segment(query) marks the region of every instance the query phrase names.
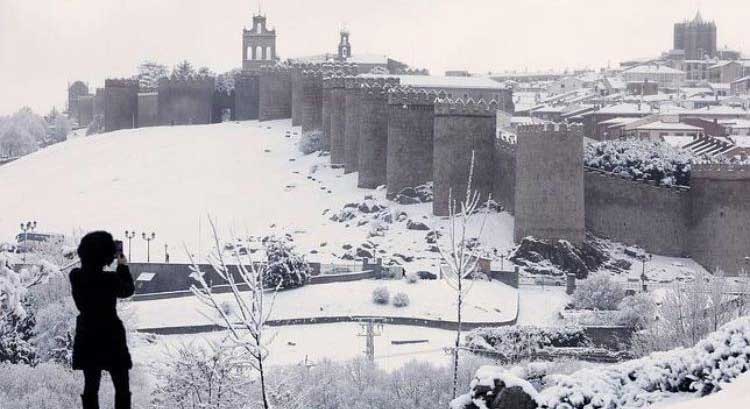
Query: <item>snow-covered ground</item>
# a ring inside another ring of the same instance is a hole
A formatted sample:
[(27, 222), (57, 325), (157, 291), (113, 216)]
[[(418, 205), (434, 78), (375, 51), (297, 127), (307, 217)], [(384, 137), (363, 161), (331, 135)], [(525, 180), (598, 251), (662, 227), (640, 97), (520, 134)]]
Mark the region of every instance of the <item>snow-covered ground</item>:
[[(365, 339), (362, 327), (355, 323), (327, 324), (278, 327), (268, 329), (275, 338), (269, 347), (270, 351), (269, 361), (270, 365), (281, 365), (298, 364), (307, 361), (314, 363), (326, 359), (338, 361), (347, 360), (364, 355), (365, 347)], [(385, 325), (377, 331), (380, 335), (375, 337), (375, 360), (381, 368), (387, 370), (397, 369), (407, 362), (413, 360), (427, 361), (439, 365), (449, 365), (451, 357), (444, 352), (455, 342), (455, 332), (443, 330), (394, 325)], [(158, 362), (167, 359), (169, 348), (182, 343), (196, 342), (199, 346), (207, 341), (220, 342), (225, 335), (220, 332), (195, 335), (179, 335), (157, 336), (152, 344), (142, 339), (133, 341), (132, 351), (135, 362)], [(394, 345), (391, 341), (413, 341), (415, 340), (427, 340), (423, 343)]]
[[(271, 319), (277, 319), (357, 315), (410, 317), (437, 320), (455, 321), (455, 291), (442, 280), (425, 280), (410, 284), (403, 280), (363, 280), (351, 282), (311, 285), (278, 293)], [(133, 302), (128, 307), (136, 321), (136, 328), (155, 328), (206, 324), (211, 323), (212, 311), (195, 297)], [(464, 308), (465, 313), (463, 319), (469, 322), (499, 322), (511, 320), (516, 317), (518, 292), (514, 288), (498, 282), (477, 281), (473, 284)], [(388, 288), (391, 298), (398, 292), (405, 292), (410, 300), (409, 306), (398, 308), (392, 305), (377, 305), (372, 300), (373, 289), (381, 286)], [(217, 294), (219, 301), (232, 306), (232, 294)]]
[[(343, 169), (330, 169), (327, 158), (315, 154), (304, 156), (296, 148), (300, 128), (292, 128), (288, 119), (261, 123), (254, 121), (188, 126), (142, 128), (74, 138), (39, 151), (0, 168), (1, 196), (19, 199), (4, 201), (0, 219), (0, 241), (13, 241), (21, 221), (38, 220), (38, 230), (73, 235), (92, 229), (106, 229), (120, 236), (127, 230), (156, 233), (156, 240), (151, 243), (152, 260), (164, 260), (164, 245), (168, 244), (172, 263), (186, 260), (185, 246), (200, 258), (209, 251), (210, 235), (206, 216), (210, 214), (217, 220), (224, 239), (230, 240), (230, 229), (238, 235), (291, 233), (300, 249), (307, 253), (314, 251), (307, 259), (327, 261), (341, 257), (345, 243), (355, 247), (368, 239), (369, 225), (357, 226), (357, 220), (342, 224), (328, 219), (348, 203), (363, 201), (365, 194), (395, 210), (405, 211), (409, 219), (443, 227), (446, 222), (431, 216), (431, 204), (401, 206), (386, 200), (384, 190), (356, 189), (357, 173), (344, 174)], [(436, 265), (437, 253), (426, 251), (425, 232), (406, 229), (404, 221), (388, 225), (386, 236), (369, 238), (387, 254), (398, 253), (415, 257), (420, 269)], [(512, 217), (506, 213), (490, 215), (482, 237), (485, 246), (504, 251), (512, 247)], [(132, 259), (142, 262), (146, 257), (146, 242), (137, 236), (132, 242)]]
[(721, 391), (703, 398), (695, 399), (695, 395), (680, 394), (673, 399), (670, 399), (651, 406), (654, 409), (743, 409), (750, 408), (750, 372), (740, 376), (731, 383), (723, 385)]

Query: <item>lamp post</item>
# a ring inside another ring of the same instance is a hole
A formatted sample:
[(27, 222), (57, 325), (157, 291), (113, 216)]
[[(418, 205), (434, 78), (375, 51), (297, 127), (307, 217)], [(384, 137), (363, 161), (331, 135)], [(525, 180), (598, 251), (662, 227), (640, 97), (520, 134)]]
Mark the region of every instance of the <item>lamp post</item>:
[(37, 221), (28, 221), (20, 224), (20, 228), (24, 235), (24, 244), (26, 247), (23, 258), (24, 262), (26, 261), (26, 253), (30, 248), (28, 242), (28, 232), (31, 231), (33, 232), (37, 226)]
[(131, 246), (132, 240), (136, 235), (135, 231), (130, 231), (126, 230), (125, 233), (125, 237), (127, 238), (128, 242), (128, 260), (131, 260), (132, 256)]
[(647, 261), (652, 259), (652, 255), (648, 254), (648, 255), (644, 254), (641, 258), (642, 264), (642, 272), (640, 278), (642, 282), (642, 292), (647, 292), (647, 286), (646, 282), (648, 278), (646, 274), (645, 265)]
[(147, 263), (150, 262), (150, 242), (155, 239), (155, 233), (153, 232), (149, 235), (148, 235), (144, 232), (142, 233), (142, 237), (147, 243)]

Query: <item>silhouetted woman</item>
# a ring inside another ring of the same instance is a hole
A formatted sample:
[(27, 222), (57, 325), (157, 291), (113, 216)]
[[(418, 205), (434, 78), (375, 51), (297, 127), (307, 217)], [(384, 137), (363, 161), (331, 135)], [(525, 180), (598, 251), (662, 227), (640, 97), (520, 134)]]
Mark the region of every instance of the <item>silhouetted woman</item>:
[[(83, 370), (85, 381), (84, 390), (82, 396), (83, 409), (99, 409), (98, 394), (102, 371), (106, 370), (110, 373), (115, 389), (115, 409), (130, 409), (131, 403), (128, 372), (133, 366), (127, 346), (124, 327), (116, 312), (117, 299), (131, 296), (134, 292), (134, 283), (127, 266), (127, 260), (122, 253), (117, 251), (116, 245), (111, 234), (103, 231), (95, 231), (83, 237), (77, 251), (81, 261), (81, 268), (73, 269), (70, 274), (73, 298), (80, 313), (77, 320), (73, 352), (73, 369)], [(103, 271), (104, 267), (109, 265), (117, 258), (118, 263), (116, 272)]]

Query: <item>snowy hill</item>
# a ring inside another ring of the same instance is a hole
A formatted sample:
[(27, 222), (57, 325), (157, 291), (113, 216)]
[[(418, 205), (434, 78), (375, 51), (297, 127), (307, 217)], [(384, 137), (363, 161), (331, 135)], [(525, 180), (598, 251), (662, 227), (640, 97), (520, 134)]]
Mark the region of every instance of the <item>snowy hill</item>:
[[(330, 221), (329, 217), (351, 202), (362, 202), (366, 194), (396, 212), (405, 211), (410, 219), (432, 225), (431, 204), (399, 206), (385, 200), (385, 191), (356, 189), (356, 173), (344, 175), (342, 169), (328, 168), (328, 158), (315, 155), (304, 156), (297, 151), (298, 128), (292, 129), (289, 120), (260, 123), (256, 121), (193, 126), (144, 128), (76, 138), (40, 151), (0, 168), (2, 185), (3, 209), (0, 215), (0, 241), (13, 241), (21, 221), (38, 220), (40, 230), (74, 235), (78, 230), (107, 229), (120, 236), (126, 230), (157, 233), (151, 247), (152, 261), (163, 261), (164, 244), (168, 244), (172, 262), (185, 259), (184, 243), (195, 254), (204, 255), (208, 249), (210, 234), (206, 216), (210, 214), (217, 219), (227, 240), (230, 227), (238, 234), (292, 233), (298, 246), (306, 252), (314, 251), (308, 258), (329, 261), (344, 254), (343, 245), (350, 244), (355, 248), (368, 239), (369, 225), (357, 226), (357, 219), (344, 223)], [(425, 231), (407, 230), (402, 222), (390, 224), (385, 237), (375, 237), (370, 240), (386, 252), (417, 256), (426, 252)], [(512, 217), (505, 213), (491, 216), (483, 238), (493, 247), (506, 250), (512, 246)], [(134, 261), (146, 259), (146, 244), (139, 236), (132, 241)]]

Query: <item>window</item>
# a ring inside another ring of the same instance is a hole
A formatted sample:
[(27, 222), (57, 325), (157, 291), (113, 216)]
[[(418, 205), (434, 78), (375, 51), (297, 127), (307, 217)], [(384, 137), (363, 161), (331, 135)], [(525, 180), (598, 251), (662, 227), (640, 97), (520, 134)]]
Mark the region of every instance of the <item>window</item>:
[(270, 46), (268, 47), (266, 47), (266, 51), (265, 58), (267, 60), (271, 60), (272, 58), (272, 51)]
[(255, 49), (255, 54), (253, 59), (256, 60), (258, 60), (263, 59), (262, 52), (262, 48), (261, 46), (257, 46)]
[(257, 34), (261, 34), (262, 32), (262, 25), (261, 23), (257, 23), (256, 28), (256, 32)]

